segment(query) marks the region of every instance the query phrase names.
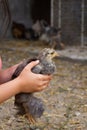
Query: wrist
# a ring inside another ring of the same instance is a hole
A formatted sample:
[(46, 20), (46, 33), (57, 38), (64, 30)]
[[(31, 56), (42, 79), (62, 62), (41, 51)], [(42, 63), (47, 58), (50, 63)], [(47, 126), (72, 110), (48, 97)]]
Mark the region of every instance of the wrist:
[(21, 80), (18, 76), (15, 80), (14, 78), (15, 81), (16, 87), (15, 90), (16, 88), (16, 94), (20, 93), (21, 91), (22, 85)]
[(17, 86), (16, 84), (17, 88), (15, 89), (17, 89), (17, 93), (20, 93), (24, 91), (22, 90), (24, 86), (21, 78), (19, 76), (16, 78), (16, 82)]

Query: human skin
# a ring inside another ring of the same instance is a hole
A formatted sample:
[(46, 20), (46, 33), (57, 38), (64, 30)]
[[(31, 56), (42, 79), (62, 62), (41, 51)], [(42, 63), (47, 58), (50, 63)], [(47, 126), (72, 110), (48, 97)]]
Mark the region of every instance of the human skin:
[[(27, 65), (23, 70), (18, 77), (13, 80), (11, 80), (12, 75), (15, 70), (16, 69), (18, 65), (13, 66), (5, 70), (2, 70), (1, 68), (0, 73), (0, 103), (4, 102), (5, 101), (15, 95), (21, 92), (27, 92), (25, 93), (32, 92), (36, 92), (41, 91), (47, 87), (52, 77), (51, 75), (46, 75), (36, 74), (32, 72), (31, 71), (32, 68), (40, 62), (38, 61), (33, 61)], [(0, 59), (0, 63), (2, 64), (1, 61)], [(0, 66), (2, 66), (1, 64)]]
[(0, 70), (2, 67), (2, 61), (0, 56)]

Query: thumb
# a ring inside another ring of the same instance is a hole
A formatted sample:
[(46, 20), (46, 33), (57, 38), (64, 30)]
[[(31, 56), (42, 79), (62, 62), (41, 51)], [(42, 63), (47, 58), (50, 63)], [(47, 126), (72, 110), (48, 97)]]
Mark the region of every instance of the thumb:
[(35, 60), (37, 61), (33, 61), (29, 63), (26, 67), (26, 68), (31, 70), (31, 69), (39, 63), (39, 60)]

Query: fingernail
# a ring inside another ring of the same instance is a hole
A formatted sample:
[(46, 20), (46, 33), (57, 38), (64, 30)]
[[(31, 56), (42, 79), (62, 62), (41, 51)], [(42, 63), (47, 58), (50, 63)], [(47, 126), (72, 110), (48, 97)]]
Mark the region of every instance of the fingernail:
[(39, 60), (36, 60), (37, 63), (39, 63)]

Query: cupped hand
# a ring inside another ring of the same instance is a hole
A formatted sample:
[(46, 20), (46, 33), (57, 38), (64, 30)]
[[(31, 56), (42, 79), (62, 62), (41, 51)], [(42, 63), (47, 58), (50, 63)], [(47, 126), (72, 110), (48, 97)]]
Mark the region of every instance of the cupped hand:
[(22, 92), (37, 92), (42, 90), (46, 88), (48, 85), (52, 77), (52, 75), (48, 75), (36, 74), (31, 71), (32, 68), (40, 62), (38, 61), (33, 61), (27, 65), (23, 70), (19, 76), (17, 77), (20, 83), (19, 91)]

